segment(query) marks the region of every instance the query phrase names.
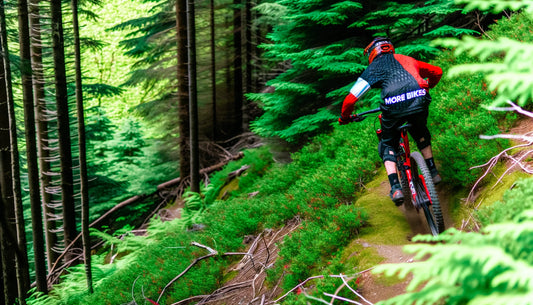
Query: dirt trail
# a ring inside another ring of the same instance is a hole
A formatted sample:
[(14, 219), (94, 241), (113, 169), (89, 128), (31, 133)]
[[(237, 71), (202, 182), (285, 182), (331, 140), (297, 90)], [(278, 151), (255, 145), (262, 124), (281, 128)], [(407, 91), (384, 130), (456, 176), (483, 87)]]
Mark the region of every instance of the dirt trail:
[[(387, 210), (375, 210), (375, 205), (369, 206), (363, 197), (358, 201), (364, 201), (360, 204), (368, 207), (370, 216), (371, 234), (362, 233), (357, 241), (361, 245), (366, 248), (370, 247), (376, 250), (377, 254), (384, 258), (380, 264), (412, 262), (414, 255), (405, 253), (402, 249), (406, 245), (410, 244), (413, 236), (420, 234), (429, 234), (429, 230), (422, 214), (417, 214), (416, 211), (406, 211), (403, 206), (396, 208), (389, 198), (390, 187), (387, 181), (383, 181), (376, 185), (370, 184), (367, 188), (368, 194), (373, 194), (372, 201), (380, 201), (380, 207)], [(372, 303), (387, 299), (404, 293), (410, 279), (409, 277), (403, 281), (396, 280), (391, 283), (383, 279), (383, 276), (376, 275), (371, 272), (363, 272), (359, 286), (359, 290), (362, 296)], [(446, 228), (453, 226), (453, 221), (449, 215), (447, 191), (445, 185), (438, 185), (437, 189), (445, 221)], [(392, 241), (387, 241), (381, 242), (376, 236), (392, 234), (390, 221), (397, 221), (398, 234), (397, 238)], [(392, 215), (401, 213), (404, 217), (395, 217), (393, 220), (389, 217), (373, 217), (373, 213), (388, 213)]]

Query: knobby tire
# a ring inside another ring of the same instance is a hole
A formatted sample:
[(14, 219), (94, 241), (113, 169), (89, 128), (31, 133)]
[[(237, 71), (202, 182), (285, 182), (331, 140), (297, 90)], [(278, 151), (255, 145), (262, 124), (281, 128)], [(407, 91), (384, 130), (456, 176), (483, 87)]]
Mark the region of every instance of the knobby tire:
[(432, 204), (428, 205), (426, 200), (424, 200), (427, 196), (424, 194), (417, 195), (417, 202), (414, 206), (420, 206), (424, 211), (424, 213), (432, 234), (435, 236), (443, 232), (445, 228), (444, 223), (443, 216), (437, 192), (435, 188), (431, 174), (422, 155), (418, 152), (412, 152), (411, 157), (413, 172), (413, 181), (418, 192), (425, 192), (424, 184), (417, 174), (419, 173), (423, 176)]
[[(407, 175), (405, 170), (398, 170), (399, 174), (400, 182), (404, 196), (404, 203), (403, 203), (406, 210), (415, 210), (414, 206), (412, 202), (412, 198), (408, 180)], [(403, 167), (403, 164), (398, 164), (397, 166), (398, 168)]]

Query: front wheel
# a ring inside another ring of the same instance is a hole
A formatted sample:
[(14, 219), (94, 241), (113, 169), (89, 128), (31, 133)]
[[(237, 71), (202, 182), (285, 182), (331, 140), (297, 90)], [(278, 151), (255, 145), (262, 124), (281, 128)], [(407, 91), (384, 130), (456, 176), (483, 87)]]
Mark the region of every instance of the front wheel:
[(418, 152), (412, 152), (411, 157), (412, 165), (413, 183), (417, 193), (415, 206), (418, 206), (422, 208), (430, 230), (433, 235), (436, 236), (444, 231), (445, 227), (444, 224), (443, 217), (437, 192), (436, 190), (429, 170), (422, 155)]

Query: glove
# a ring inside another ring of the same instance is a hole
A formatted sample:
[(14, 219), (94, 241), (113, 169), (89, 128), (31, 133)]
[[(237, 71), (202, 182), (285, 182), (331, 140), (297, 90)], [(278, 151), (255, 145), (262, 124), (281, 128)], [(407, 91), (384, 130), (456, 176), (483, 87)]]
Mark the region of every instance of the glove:
[(344, 125), (348, 124), (352, 122), (351, 118), (345, 118), (341, 116), (342, 117), (339, 117), (338, 121), (340, 125)]
[(361, 117), (356, 114), (352, 114), (350, 117), (350, 122), (359, 122), (363, 120), (364, 118), (365, 117)]

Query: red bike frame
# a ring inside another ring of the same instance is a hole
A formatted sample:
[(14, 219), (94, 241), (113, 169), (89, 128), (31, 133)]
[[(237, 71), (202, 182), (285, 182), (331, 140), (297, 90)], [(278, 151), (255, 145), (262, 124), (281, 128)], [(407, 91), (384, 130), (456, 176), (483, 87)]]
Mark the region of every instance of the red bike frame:
[[(414, 185), (412, 177), (411, 164), (410, 149), (408, 135), (405, 128), (402, 128), (400, 132), (401, 132), (401, 137), (402, 141), (400, 141), (400, 146), (403, 150), (404, 160), (402, 160), (402, 164), (398, 164), (398, 166), (402, 166), (405, 171), (409, 185), (412, 197), (412, 203), (418, 202), (416, 201), (417, 191)], [(426, 183), (423, 175), (419, 174), (419, 178), (422, 181), (426, 195), (429, 200), (429, 205), (433, 204), (432, 203), (431, 197), (428, 191)], [(376, 132), (380, 140), (382, 131), (382, 130), (378, 129)], [(382, 114), (379, 114), (378, 119), (379, 117), (380, 126), (382, 126)], [(400, 151), (396, 153), (401, 153)], [(400, 171), (402, 169), (397, 169)]]

